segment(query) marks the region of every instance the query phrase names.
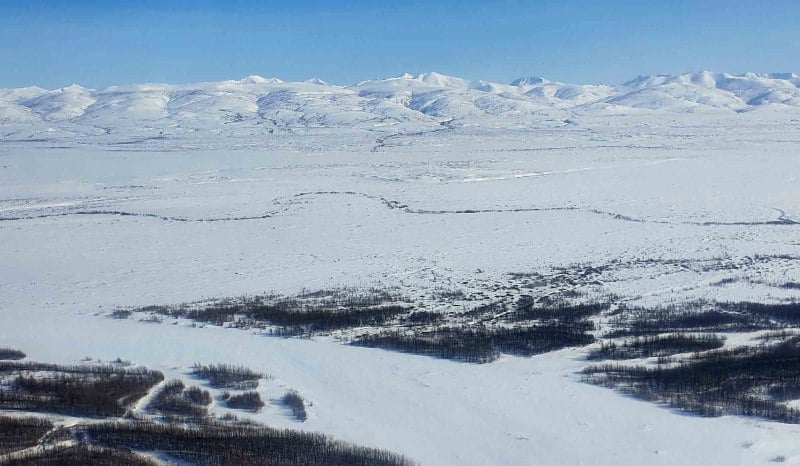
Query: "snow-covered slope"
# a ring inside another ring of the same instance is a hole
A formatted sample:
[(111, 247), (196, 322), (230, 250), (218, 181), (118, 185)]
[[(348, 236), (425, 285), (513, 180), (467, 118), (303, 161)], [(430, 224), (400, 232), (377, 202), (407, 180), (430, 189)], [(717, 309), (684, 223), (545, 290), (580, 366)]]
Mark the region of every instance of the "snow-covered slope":
[(764, 74), (748, 73), (741, 75), (734, 75), (704, 71), (673, 76), (658, 75), (654, 76), (641, 76), (624, 84), (619, 93), (611, 98), (609, 102), (631, 107), (679, 110), (695, 109), (700, 107), (740, 109), (770, 104), (780, 104), (795, 107), (800, 107), (800, 90), (797, 86), (798, 80), (796, 74)]
[(331, 85), (317, 78), (301, 82), (290, 82), (253, 75), (242, 79), (179, 85), (151, 84), (116, 86), (95, 90), (75, 84), (61, 89), (49, 90), (33, 87), (0, 90), (0, 139), (17, 141), (72, 138), (77, 141), (130, 144), (132, 140), (162, 138), (191, 134), (196, 142), (203, 135), (210, 137), (222, 134), (260, 140), (271, 135), (326, 131), (334, 129), (367, 134), (404, 134), (438, 130), (443, 124), (493, 127), (531, 125), (550, 119), (562, 120), (565, 112), (583, 115), (604, 114), (610, 109), (617, 113), (635, 113), (639, 110), (673, 112), (738, 112), (768, 107), (777, 111), (800, 108), (800, 76), (794, 73), (733, 75), (721, 73), (699, 72), (676, 75), (641, 76), (619, 86), (567, 84), (536, 77), (522, 77), (508, 84), (468, 80), (432, 72), (415, 76), (408, 74), (392, 78), (363, 81), (350, 86)]
[(64, 120), (77, 117), (83, 115), (90, 106), (95, 103), (94, 92), (74, 83), (73, 85), (56, 90), (42, 93), (19, 103), (36, 113), (46, 120)]

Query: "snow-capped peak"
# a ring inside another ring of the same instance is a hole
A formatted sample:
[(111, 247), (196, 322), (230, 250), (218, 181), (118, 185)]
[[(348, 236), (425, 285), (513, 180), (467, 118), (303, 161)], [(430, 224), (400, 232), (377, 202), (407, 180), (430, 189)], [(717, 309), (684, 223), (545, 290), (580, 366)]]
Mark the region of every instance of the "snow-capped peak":
[(546, 79), (536, 76), (530, 76), (528, 77), (522, 77), (515, 80), (510, 83), (513, 86), (517, 86), (519, 87), (524, 86), (528, 86), (542, 84), (548, 82)]
[(675, 81), (683, 83), (696, 85), (702, 87), (711, 88), (716, 87), (717, 77), (715, 73), (708, 71), (701, 71), (699, 72), (692, 72), (683, 74), (675, 77)]
[(89, 91), (89, 89), (85, 88), (80, 85), (76, 83), (74, 83), (69, 86), (64, 87), (58, 90), (65, 93), (84, 93)]
[(330, 84), (323, 80), (317, 77), (315, 77), (304, 81), (305, 83), (319, 85), (330, 85)]
[(417, 78), (418, 80), (430, 85), (438, 87), (465, 89), (470, 87), (470, 81), (461, 78), (449, 76), (434, 72), (422, 73)]
[(656, 75), (640, 75), (635, 78), (625, 82), (621, 86), (634, 89), (644, 88), (649, 87), (655, 85), (662, 84), (673, 76), (661, 74)]
[(238, 81), (239, 83), (246, 84), (281, 84), (285, 82), (277, 78), (265, 78), (261, 76), (257, 75), (250, 75)]
[(31, 129), (31, 121), (41, 121), (44, 128), (57, 127), (62, 122), (69, 122), (64, 130), (73, 131), (80, 125), (87, 125), (87, 135), (99, 126), (136, 125), (146, 120), (147, 124), (178, 125), (188, 128), (209, 128), (218, 123), (233, 126), (266, 120), (275, 125), (359, 126), (373, 128), (375, 124), (407, 125), (411, 128), (433, 124), (442, 119), (482, 124), (486, 116), (507, 117), (516, 124), (548, 109), (584, 112), (604, 111), (625, 112), (626, 108), (677, 112), (714, 111), (744, 111), (763, 106), (778, 110), (800, 106), (800, 77), (794, 73), (749, 73), (736, 75), (703, 71), (671, 75), (640, 76), (620, 86), (565, 84), (533, 76), (520, 78), (509, 84), (468, 80), (435, 72), (364, 81), (352, 86), (332, 86), (317, 77), (298, 83), (285, 83), (279, 79), (253, 75), (237, 80), (183, 84), (133, 84), (96, 90), (85, 88), (77, 84), (49, 91), (38, 88), (0, 89), (0, 117), (5, 125), (17, 123)]

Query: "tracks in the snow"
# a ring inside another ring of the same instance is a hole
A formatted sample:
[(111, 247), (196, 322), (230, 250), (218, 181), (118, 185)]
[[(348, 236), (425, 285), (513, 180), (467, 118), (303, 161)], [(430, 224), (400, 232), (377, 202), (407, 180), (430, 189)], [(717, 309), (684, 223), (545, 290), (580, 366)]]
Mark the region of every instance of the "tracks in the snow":
[(405, 203), (380, 196), (352, 191), (315, 191), (298, 193), (290, 196), (275, 199), (272, 201), (278, 208), (258, 215), (246, 216), (201, 217), (169, 216), (155, 213), (137, 212), (112, 209), (92, 209), (45, 213), (34, 215), (0, 217), (0, 222), (19, 221), (55, 217), (78, 216), (113, 216), (150, 218), (168, 222), (196, 222), (200, 223), (246, 221), (261, 220), (271, 218), (286, 212), (303, 199), (324, 196), (350, 196), (373, 200), (382, 204), (388, 209), (401, 211), (407, 214), (424, 215), (457, 215), (567, 211), (581, 212), (627, 222), (651, 224), (702, 226), (799, 226), (800, 222), (794, 220), (782, 210), (778, 209), (780, 216), (774, 220), (760, 221), (673, 221), (636, 217), (598, 209), (574, 206), (529, 207), (513, 208), (442, 209), (426, 209), (414, 208)]

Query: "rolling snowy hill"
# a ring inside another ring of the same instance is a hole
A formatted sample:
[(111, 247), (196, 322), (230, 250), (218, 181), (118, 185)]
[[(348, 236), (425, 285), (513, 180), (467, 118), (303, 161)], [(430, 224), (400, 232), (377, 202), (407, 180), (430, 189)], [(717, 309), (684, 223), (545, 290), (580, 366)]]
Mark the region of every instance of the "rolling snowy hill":
[(0, 137), (7, 141), (56, 140), (129, 144), (143, 138), (163, 138), (182, 135), (196, 139), (202, 135), (259, 138), (272, 134), (292, 134), (346, 129), (363, 134), (403, 134), (438, 130), (443, 125), (483, 125), (493, 127), (534, 125), (548, 118), (562, 118), (571, 114), (582, 115), (602, 114), (613, 108), (615, 113), (660, 112), (741, 112), (761, 108), (785, 111), (800, 108), (800, 76), (794, 73), (729, 75), (722, 73), (699, 72), (672, 76), (641, 76), (619, 86), (566, 84), (535, 77), (520, 78), (508, 84), (469, 80), (433, 73), (364, 81), (351, 86), (331, 85), (317, 78), (302, 82), (287, 83), (275, 78), (249, 76), (243, 79), (179, 85), (145, 84), (88, 89), (76, 84), (56, 90), (47, 90), (36, 87), (0, 90)]

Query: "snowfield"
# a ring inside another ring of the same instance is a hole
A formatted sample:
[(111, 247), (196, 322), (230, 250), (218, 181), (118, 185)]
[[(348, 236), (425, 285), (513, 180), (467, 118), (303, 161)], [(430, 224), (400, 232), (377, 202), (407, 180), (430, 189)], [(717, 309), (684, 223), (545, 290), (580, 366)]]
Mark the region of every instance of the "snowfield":
[[(482, 293), (486, 300), (520, 295), (509, 273), (538, 273), (552, 277), (559, 268), (615, 265), (602, 274), (602, 282), (575, 285), (652, 305), (686, 299), (772, 302), (800, 299), (800, 291), (771, 285), (800, 282), (800, 77), (795, 74), (703, 74), (641, 77), (620, 86), (570, 85), (527, 77), (508, 85), (464, 80), (432, 73), (336, 86), (316, 80), (296, 84), (253, 76), (237, 81), (183, 85), (145, 84), (90, 90), (76, 85), (53, 91), (35, 88), (0, 90), (0, 345), (22, 349), (33, 360), (63, 363), (121, 358), (187, 381), (193, 362), (241, 364), (274, 376), (257, 389), (266, 401), (294, 388), (308, 401), (309, 419), (302, 424), (272, 404), (250, 417), (267, 425), (327, 433), (338, 439), (401, 453), (424, 465), (669, 465), (800, 464), (800, 427), (748, 416), (702, 417), (640, 400), (580, 380), (588, 348), (569, 348), (530, 357), (503, 355), (493, 363), (473, 364), (344, 344), (335, 336), (273, 338), (256, 329), (233, 329), (169, 318), (158, 324), (107, 318), (111, 310), (276, 292), (292, 296), (302, 291), (344, 287), (396, 287), (428, 311), (467, 311), (465, 302), (432, 302), (426, 297), (440, 289)], [(756, 333), (730, 334), (728, 343), (748, 344)]]

